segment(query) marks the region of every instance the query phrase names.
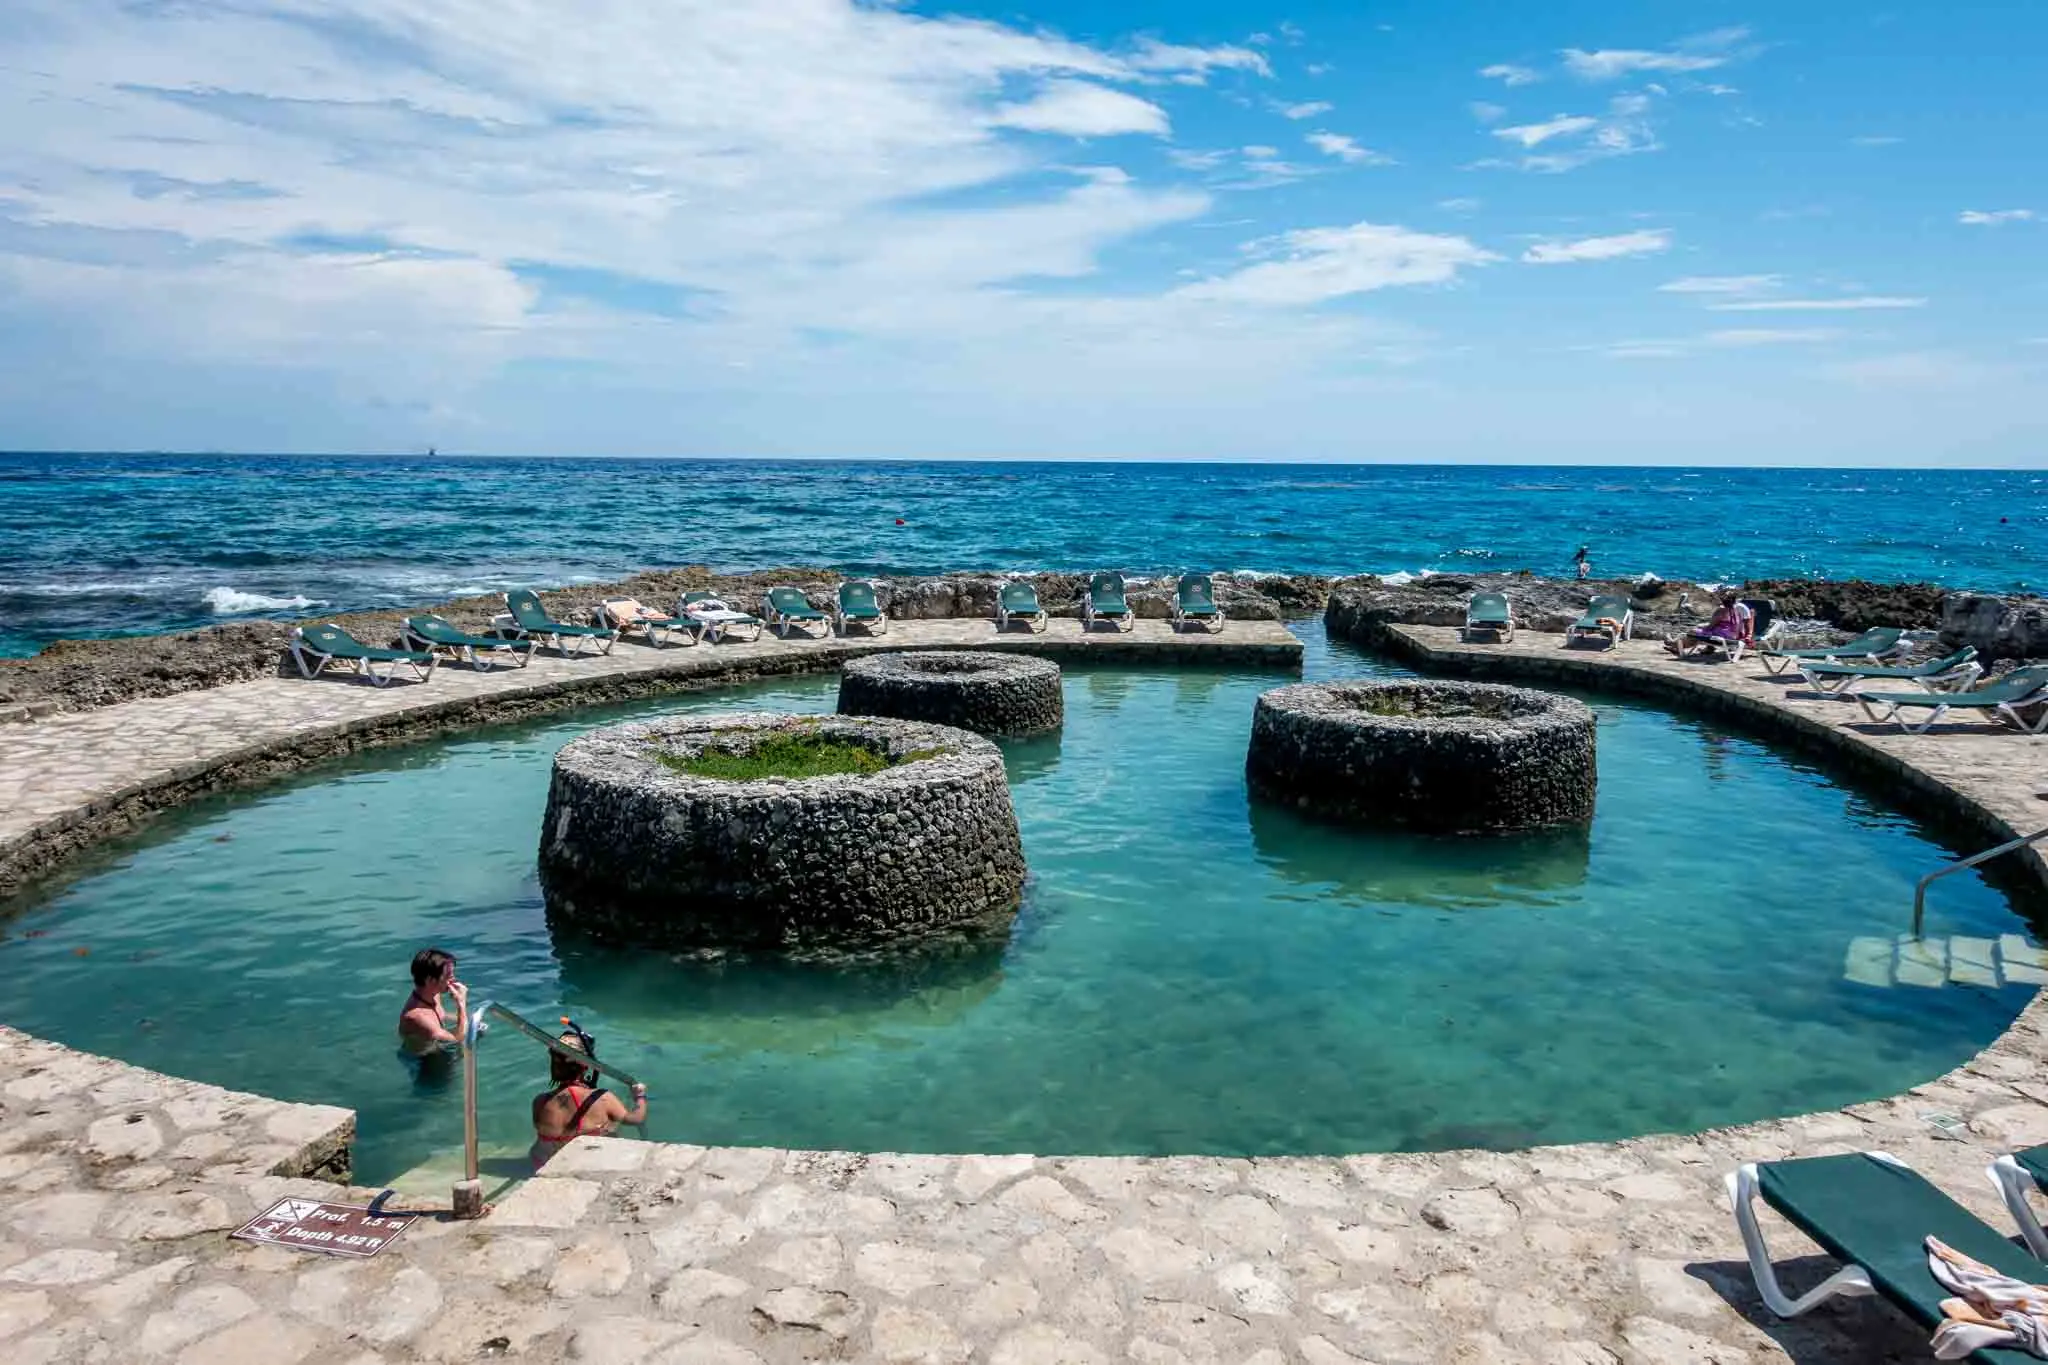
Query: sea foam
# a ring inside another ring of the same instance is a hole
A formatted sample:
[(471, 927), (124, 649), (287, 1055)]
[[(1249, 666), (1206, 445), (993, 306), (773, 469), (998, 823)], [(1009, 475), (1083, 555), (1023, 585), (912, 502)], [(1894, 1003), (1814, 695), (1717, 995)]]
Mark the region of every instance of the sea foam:
[(221, 615), (248, 614), (262, 612), (303, 609), (323, 605), (321, 601), (300, 595), (281, 597), (241, 591), (230, 587), (215, 587), (206, 592), (203, 600), (213, 613)]

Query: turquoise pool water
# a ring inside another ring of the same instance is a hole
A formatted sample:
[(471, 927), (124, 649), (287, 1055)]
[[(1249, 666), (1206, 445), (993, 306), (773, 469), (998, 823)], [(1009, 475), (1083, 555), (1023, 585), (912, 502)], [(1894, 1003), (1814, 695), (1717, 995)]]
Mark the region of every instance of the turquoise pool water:
[[(831, 709), (837, 680), (826, 675), (556, 719), (337, 762), (261, 792), (202, 803), (95, 857), (0, 921), (0, 1021), (171, 1073), (360, 1111), (360, 1173), (381, 1180), (460, 1143), (457, 1090), (417, 1082), (396, 1058), (392, 1032), (413, 950), (432, 942), (457, 952), (474, 991), (546, 1020), (569, 1011), (653, 1086), (652, 1137), (697, 1142), (941, 1151), (1296, 1153), (1524, 1145), (1700, 1127), (1868, 1099), (1935, 1076), (1993, 1038), (2027, 1000), (2027, 989), (1871, 987), (1844, 979), (1849, 942), (1906, 928), (1914, 878), (1952, 855), (1926, 828), (1808, 766), (1706, 721), (1592, 697), (1601, 719), (1599, 812), (1588, 837), (1443, 842), (1332, 831), (1247, 803), (1240, 770), (1253, 702), (1273, 673), (1070, 670), (1063, 734), (1005, 746), (1033, 879), (1022, 915), (1006, 940), (892, 967), (800, 967), (597, 951), (550, 939), (533, 861), (552, 752), (588, 726), (668, 709)], [(539, 1049), (501, 1029), (482, 1047), (485, 1140), (523, 1147), (527, 1098), (546, 1080)], [(2026, 930), (2004, 892), (1964, 875), (1942, 883), (1929, 932), (1989, 936)], [(1310, 678), (1391, 672), (1305, 629)]]

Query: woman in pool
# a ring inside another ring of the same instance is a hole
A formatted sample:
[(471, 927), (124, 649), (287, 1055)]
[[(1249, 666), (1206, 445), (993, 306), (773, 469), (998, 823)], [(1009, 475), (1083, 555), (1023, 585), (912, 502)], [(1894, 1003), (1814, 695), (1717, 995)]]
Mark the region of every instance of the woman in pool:
[(1749, 636), (1751, 615), (1732, 592), (1722, 593), (1719, 606), (1707, 625), (1697, 628), (1685, 635), (1668, 639), (1665, 648), (1676, 657), (1685, 658), (1713, 647), (1726, 649)]
[[(556, 1152), (580, 1135), (608, 1136), (619, 1123), (638, 1125), (647, 1120), (646, 1086), (636, 1083), (633, 1087), (634, 1107), (630, 1109), (614, 1095), (593, 1085), (596, 1074), (574, 1057), (550, 1051), (551, 1088), (533, 1097), (532, 1116), (536, 1138), (530, 1153), (536, 1171)], [(557, 1039), (563, 1046), (588, 1055), (594, 1054), (594, 1039), (572, 1025)]]

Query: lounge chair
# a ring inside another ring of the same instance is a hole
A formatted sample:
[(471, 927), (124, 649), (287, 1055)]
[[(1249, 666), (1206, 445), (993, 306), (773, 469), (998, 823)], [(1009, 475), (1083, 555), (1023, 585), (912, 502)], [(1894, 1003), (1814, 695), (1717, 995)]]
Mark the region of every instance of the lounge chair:
[(2048, 1233), (2028, 1201), (2029, 1194), (2048, 1187), (2048, 1146), (2037, 1146), (1996, 1158), (1988, 1172), (2001, 1194), (2007, 1208), (2029, 1249), (2036, 1258), (2048, 1263)]
[(1848, 699), (1865, 682), (1915, 682), (1930, 692), (1960, 692), (1965, 690), (1983, 673), (1974, 647), (1967, 646), (1953, 654), (1917, 665), (1893, 667), (1856, 663), (1833, 663), (1817, 660), (1800, 660), (1799, 671), (1808, 687), (1821, 694)]
[[(1714, 636), (1693, 637), (1709, 651), (1723, 653), (1730, 662), (1739, 662), (1744, 654), (1767, 647), (1768, 643), (1783, 627), (1783, 622), (1776, 619), (1776, 603), (1770, 599), (1738, 599), (1738, 605), (1746, 614), (1745, 633), (1734, 641)], [(1711, 657), (1708, 653), (1699, 657)]]
[(1623, 640), (1632, 638), (1633, 612), (1626, 597), (1612, 595), (1601, 595), (1592, 598), (1582, 616), (1567, 628), (1565, 638), (1566, 646), (1581, 638), (1597, 638), (1603, 640), (1610, 649)]
[(570, 653), (569, 641), (578, 641), (578, 652), (583, 651), (581, 642), (588, 641), (604, 654), (610, 654), (619, 634), (618, 630), (608, 626), (580, 625), (555, 620), (548, 615), (537, 593), (530, 589), (519, 589), (506, 593), (508, 612), (493, 620), (494, 628), (520, 639), (530, 639), (538, 646), (552, 647), (565, 657)]
[[(1855, 699), (1874, 722), (1895, 722), (1910, 733), (1925, 733), (1953, 710), (1987, 713), (1982, 719), (2007, 722), (2028, 735), (2048, 733), (2048, 665), (2031, 665), (2017, 669), (1974, 691), (1957, 693), (1855, 693)], [(2038, 708), (2039, 714), (2031, 721), (2021, 714), (2022, 708)], [(1926, 715), (1918, 724), (1906, 718), (1908, 711)]]
[(1092, 629), (1097, 621), (1108, 621), (1116, 629), (1127, 632), (1135, 628), (1135, 614), (1127, 601), (1125, 580), (1119, 572), (1099, 572), (1092, 575), (1081, 602), (1081, 618), (1084, 632)]
[(767, 623), (786, 639), (792, 628), (803, 626), (813, 622), (824, 623), (826, 629), (830, 629), (830, 619), (826, 613), (811, 606), (804, 592), (793, 586), (776, 586), (769, 589), (766, 601)]
[(1762, 658), (1766, 668), (1772, 674), (1779, 674), (1805, 660), (1840, 662), (1882, 663), (1904, 650), (1904, 629), (1887, 627), (1867, 629), (1849, 642), (1835, 646), (1792, 650), (1770, 649), (1763, 651)]
[(1490, 632), (1504, 643), (1512, 640), (1516, 628), (1510, 605), (1504, 594), (1497, 592), (1476, 592), (1468, 605), (1464, 630), (1467, 635), (1477, 632)]
[(686, 619), (698, 632), (700, 638), (715, 644), (721, 643), (726, 634), (735, 630), (748, 631), (747, 640), (757, 640), (763, 627), (761, 618), (731, 608), (712, 591), (694, 590), (684, 594), (679, 605), (678, 615)]
[[(1925, 1240), (1929, 1235), (2005, 1274), (2032, 1284), (2048, 1277), (2048, 1267), (2024, 1252), (1896, 1158), (1883, 1153), (1869, 1152), (1746, 1165), (1727, 1177), (1735, 1215), (1759, 1294), (1772, 1312), (1782, 1318), (1796, 1317), (1833, 1298), (1881, 1295), (1923, 1327), (1931, 1329), (1945, 1321), (1941, 1301), (1951, 1295), (1928, 1270)], [(1843, 1268), (1795, 1299), (1780, 1286), (1753, 1206), (1761, 1199), (1841, 1263)], [(2017, 1350), (1984, 1349), (1971, 1358), (1994, 1365), (2011, 1365), (2036, 1359)]]
[(650, 646), (663, 647), (672, 635), (682, 635), (685, 644), (694, 645), (698, 637), (692, 622), (682, 617), (663, 614), (645, 606), (634, 598), (612, 598), (604, 600), (598, 609), (599, 622), (616, 630), (622, 638), (637, 630)]
[(1013, 620), (1022, 621), (1028, 630), (1043, 632), (1047, 627), (1049, 618), (1039, 601), (1033, 585), (1026, 581), (1014, 580), (1000, 585), (996, 607), (996, 623), (999, 631), (1006, 630)]
[(468, 633), (438, 615), (427, 614), (406, 617), (403, 628), (403, 640), (408, 649), (432, 653), (467, 663), (473, 668), (480, 669), (486, 665), (480, 654), (489, 654), (494, 665), (499, 654), (518, 667), (525, 667), (530, 661), (535, 648), (534, 641)]
[[(397, 665), (410, 665), (419, 681), (428, 680), (437, 662), (432, 652), (366, 646), (336, 624), (321, 624), (296, 628), (292, 632), (289, 648), (291, 657), (304, 677), (312, 680), (331, 663), (345, 664), (377, 686), (388, 686), (394, 679)], [(388, 665), (381, 675), (374, 666), (379, 663)]]
[(834, 624), (839, 634), (844, 635), (851, 623), (858, 622), (864, 625), (871, 634), (885, 634), (890, 620), (881, 606), (873, 583), (859, 580), (841, 582), (838, 589)]
[(1207, 574), (1187, 574), (1179, 578), (1171, 610), (1172, 628), (1178, 633), (1187, 623), (1195, 623), (1218, 632), (1224, 628), (1225, 614), (1215, 601), (1213, 580)]

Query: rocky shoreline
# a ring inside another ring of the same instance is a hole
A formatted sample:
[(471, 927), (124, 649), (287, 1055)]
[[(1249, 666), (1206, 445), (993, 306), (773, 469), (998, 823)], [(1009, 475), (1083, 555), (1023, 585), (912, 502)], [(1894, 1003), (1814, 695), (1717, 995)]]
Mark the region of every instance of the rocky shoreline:
[[(1398, 582), (1367, 575), (1335, 579), (1313, 575), (1217, 576), (1217, 596), (1227, 615), (1241, 619), (1296, 620), (1320, 614), (1343, 636), (1369, 645), (1387, 624), (1459, 625), (1473, 591), (1504, 591), (1527, 629), (1560, 633), (1594, 593), (1628, 594), (1637, 613), (1636, 635), (1661, 639), (1697, 624), (1710, 609), (1716, 587), (1682, 582), (1549, 579), (1524, 574), (1436, 575)], [(259, 620), (162, 635), (58, 641), (28, 659), (0, 659), (0, 715), (20, 720), (55, 711), (75, 711), (240, 682), (289, 670), (285, 650), (294, 622)], [(1971, 643), (1990, 661), (2048, 657), (2048, 599), (1951, 592), (1929, 583), (1889, 584), (1860, 581), (1762, 580), (1741, 585), (1744, 596), (1770, 597), (1804, 632), (1824, 640), (1828, 633), (1888, 624), (1925, 632), (1950, 649)], [(793, 568), (726, 576), (695, 565), (644, 572), (619, 581), (542, 592), (548, 610), (562, 619), (584, 620), (600, 599), (626, 595), (665, 608), (689, 590), (712, 589), (740, 609), (757, 611), (770, 585), (799, 584), (817, 607), (829, 606), (842, 575), (828, 570)], [(1007, 576), (981, 572), (875, 579), (885, 608), (898, 620), (993, 617), (997, 590)], [(434, 610), (463, 627), (482, 628), (504, 607), (502, 597), (490, 594), (395, 610), (306, 617), (337, 623), (368, 643), (395, 643), (403, 615)], [(1086, 575), (1046, 573), (1030, 576), (1047, 611), (1054, 616), (1077, 617)], [(1171, 583), (1133, 578), (1128, 599), (1138, 616), (1164, 619), (1170, 612)]]

